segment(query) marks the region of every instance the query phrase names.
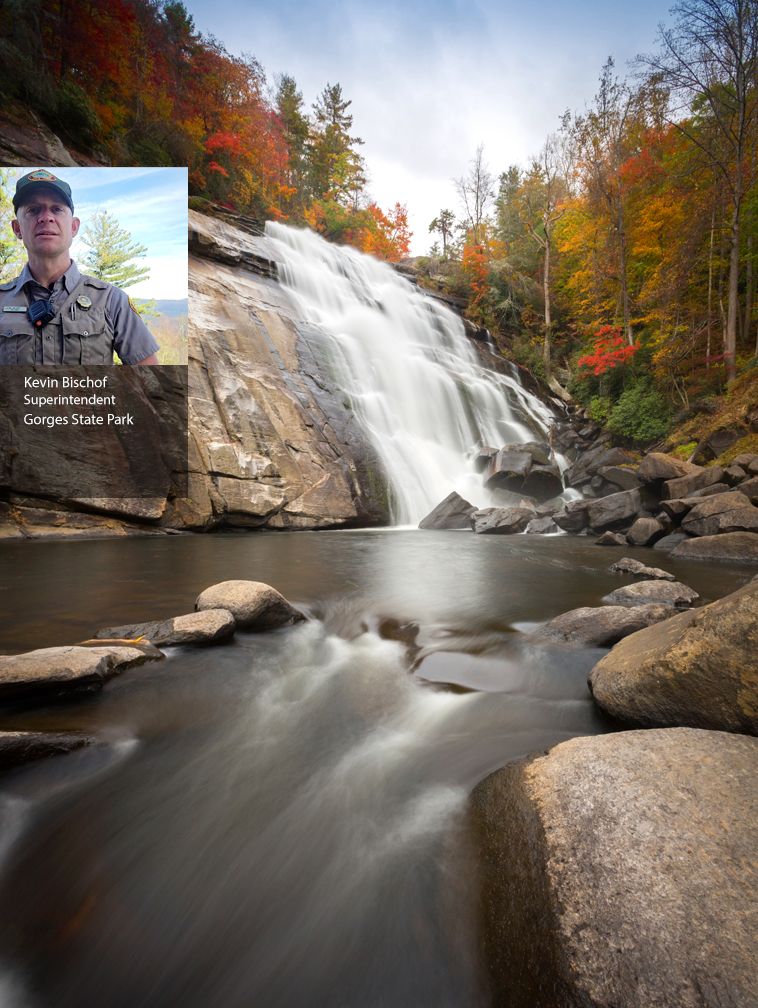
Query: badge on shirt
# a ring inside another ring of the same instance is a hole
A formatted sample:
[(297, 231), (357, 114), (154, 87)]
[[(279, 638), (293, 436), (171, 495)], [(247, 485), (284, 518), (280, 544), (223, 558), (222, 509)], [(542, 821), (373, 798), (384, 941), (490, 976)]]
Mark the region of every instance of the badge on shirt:
[(26, 306), (16, 306), (10, 305), (12, 306), (4, 306), (3, 309), (4, 312), (16, 312), (20, 313), (22, 312), (26, 312), (27, 310)]
[(79, 295), (76, 300), (77, 304), (81, 306), (84, 309), (88, 309), (92, 303), (90, 298), (85, 295)]
[(136, 314), (140, 317), (138, 312), (130, 298), (128, 298), (130, 307), (135, 313)]
[(31, 173), (28, 177), (28, 181), (57, 181), (56, 177), (48, 171), (43, 169), (41, 169)]

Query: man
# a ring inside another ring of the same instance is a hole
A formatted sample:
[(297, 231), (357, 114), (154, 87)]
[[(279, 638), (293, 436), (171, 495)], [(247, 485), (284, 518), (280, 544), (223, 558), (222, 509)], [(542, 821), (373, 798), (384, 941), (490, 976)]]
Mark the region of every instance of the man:
[(158, 344), (133, 307), (125, 292), (109, 283), (80, 273), (69, 254), (70, 247), (79, 230), (80, 220), (73, 216), (74, 208), (70, 185), (47, 170), (34, 170), (18, 180), (13, 201), (16, 217), (12, 222), (13, 233), (24, 243), (29, 261), (18, 278), (0, 286), (0, 365), (31, 364), (112, 364), (115, 350), (123, 364), (158, 365)]

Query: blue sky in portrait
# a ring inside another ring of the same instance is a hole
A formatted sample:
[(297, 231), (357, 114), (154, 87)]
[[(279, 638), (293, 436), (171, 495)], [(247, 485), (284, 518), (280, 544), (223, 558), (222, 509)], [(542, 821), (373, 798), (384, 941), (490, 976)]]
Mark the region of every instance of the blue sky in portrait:
[[(72, 246), (71, 255), (75, 260), (87, 250), (82, 238), (87, 223), (95, 212), (104, 210), (113, 215), (137, 243), (147, 246), (147, 255), (134, 260), (135, 265), (150, 267), (150, 277), (126, 289), (129, 296), (138, 298), (179, 299), (187, 297), (187, 169), (155, 167), (63, 167), (50, 169), (56, 176), (71, 184), (76, 214), (82, 222), (80, 234)], [(12, 170), (14, 187), (17, 178), (35, 169), (27, 167)]]
[(571, 3), (548, 0), (538, 3), (484, 0), (292, 0), (284, 5), (255, 0), (185, 0), (197, 28), (220, 39), (232, 54), (251, 53), (261, 62), (271, 84), (276, 73), (286, 72), (295, 77), (309, 107), (326, 84), (340, 83), (354, 116), (353, 133), (366, 141), (361, 149), (371, 172), (369, 191), (384, 208), (398, 201), (408, 203), (415, 255), (427, 251), (431, 241), (427, 225), (441, 208), (458, 209), (450, 179), (465, 173), (479, 143), (484, 143), (484, 157), (495, 175), (537, 152), (566, 109), (579, 112), (595, 93), (601, 67), (611, 54), (621, 77), (627, 73), (626, 63), (641, 52), (655, 50), (658, 23), (667, 21), (670, 3), (659, 0), (587, 0)]

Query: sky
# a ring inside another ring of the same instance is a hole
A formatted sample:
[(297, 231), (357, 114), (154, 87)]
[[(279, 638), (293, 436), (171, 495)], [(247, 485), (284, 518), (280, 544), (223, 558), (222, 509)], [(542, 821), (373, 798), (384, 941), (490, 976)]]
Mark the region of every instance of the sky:
[(353, 133), (366, 141), (361, 150), (371, 173), (369, 192), (384, 209), (399, 201), (408, 205), (415, 255), (426, 253), (433, 239), (427, 228), (440, 209), (459, 210), (451, 179), (465, 174), (479, 144), (484, 143), (484, 158), (495, 175), (537, 153), (566, 110), (579, 111), (595, 96), (601, 66), (613, 55), (620, 77), (628, 73), (627, 62), (638, 54), (656, 49), (657, 24), (668, 21), (669, 2), (656, 0), (585, 0), (581, 2), (502, 0), (295, 0), (280, 4), (262, 0), (184, 0), (197, 28), (220, 39), (234, 56), (249, 52), (259, 60), (270, 80), (283, 71), (295, 77), (309, 107), (326, 84), (341, 83), (344, 97), (352, 99)]
[[(129, 296), (141, 299), (182, 299), (187, 297), (187, 168), (137, 167), (129, 168), (107, 167), (67, 167), (50, 169), (53, 174), (69, 183), (72, 189), (76, 217), (81, 219), (80, 233), (72, 246), (71, 255), (75, 261), (88, 250), (82, 238), (89, 219), (98, 211), (106, 211), (117, 219), (120, 225), (130, 233), (136, 243), (147, 246), (147, 255), (133, 260), (134, 265), (150, 268), (150, 277), (126, 289)], [(34, 169), (26, 167), (12, 170), (13, 181)]]

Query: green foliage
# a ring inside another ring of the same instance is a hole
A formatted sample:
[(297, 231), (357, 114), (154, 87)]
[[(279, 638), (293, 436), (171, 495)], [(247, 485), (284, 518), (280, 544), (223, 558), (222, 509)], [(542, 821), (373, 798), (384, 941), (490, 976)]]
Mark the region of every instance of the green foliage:
[(85, 91), (73, 81), (65, 80), (57, 89), (53, 121), (74, 143), (89, 149), (95, 147), (102, 132), (102, 125), (95, 109)]
[(84, 234), (84, 239), (91, 249), (82, 258), (81, 263), (86, 273), (124, 289), (146, 279), (150, 273), (150, 269), (129, 263), (132, 259), (146, 256), (147, 247), (134, 242), (130, 233), (120, 226), (116, 218), (106, 211), (98, 211), (90, 220)]
[(671, 428), (671, 412), (669, 403), (664, 396), (643, 379), (632, 386), (622, 393), (609, 415), (606, 426), (614, 434), (644, 443), (649, 443), (665, 437)]
[(15, 187), (15, 178), (12, 170), (7, 168), (0, 168), (0, 283), (16, 277), (20, 273), (27, 256), (23, 246), (13, 233), (11, 227), (11, 221), (14, 216), (12, 204), (12, 193)]
[(587, 409), (588, 414), (591, 419), (596, 422), (601, 423), (605, 422), (612, 408), (611, 400), (607, 397), (599, 396), (595, 396), (590, 399)]

